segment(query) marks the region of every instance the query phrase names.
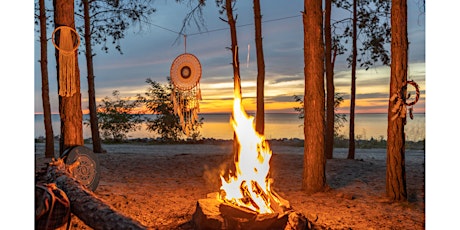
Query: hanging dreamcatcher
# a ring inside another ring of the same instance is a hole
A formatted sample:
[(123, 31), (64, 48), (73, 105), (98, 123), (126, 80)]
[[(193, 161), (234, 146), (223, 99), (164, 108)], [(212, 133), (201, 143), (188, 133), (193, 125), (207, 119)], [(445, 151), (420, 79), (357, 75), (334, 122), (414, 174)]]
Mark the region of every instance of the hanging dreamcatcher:
[[(80, 44), (80, 38), (77, 32), (72, 28), (68, 26), (60, 26), (55, 29), (52, 34), (52, 40), (53, 44), (58, 51), (59, 49), (59, 95), (65, 97), (69, 97), (77, 92), (77, 82), (76, 77), (77, 77), (75, 69), (76, 67), (76, 57), (75, 52), (78, 48)], [(57, 46), (55, 39), (55, 35), (59, 30), (59, 41)]]
[[(409, 111), (409, 115), (410, 119), (413, 119), (413, 107), (418, 101), (420, 96), (420, 92), (418, 84), (415, 81), (411, 80), (407, 80), (403, 85), (398, 93), (393, 94), (389, 101), (393, 102), (396, 101), (392, 109), (392, 112), (396, 114), (392, 117), (392, 121), (399, 117), (404, 118), (406, 118), (407, 109)], [(407, 92), (407, 96), (402, 93), (407, 91), (407, 86), (410, 85), (415, 88), (415, 99), (411, 99), (413, 101), (409, 101), (410, 97), (411, 98), (411, 94)]]
[(186, 52), (176, 57), (171, 66), (170, 75), (173, 86), (173, 90), (171, 94), (171, 98), (174, 106), (174, 113), (179, 116), (180, 121), (182, 128), (186, 134), (188, 136), (192, 130), (193, 126), (198, 120), (199, 104), (199, 100), (201, 100), (200, 80), (202, 72), (201, 65), (197, 57), (185, 51)]

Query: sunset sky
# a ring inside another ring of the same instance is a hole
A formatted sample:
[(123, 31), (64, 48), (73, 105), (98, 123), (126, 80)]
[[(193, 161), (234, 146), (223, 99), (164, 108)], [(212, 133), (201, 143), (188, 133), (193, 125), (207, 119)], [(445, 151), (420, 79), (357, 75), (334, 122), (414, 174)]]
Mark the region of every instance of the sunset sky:
[[(421, 14), (417, 4), (422, 0), (408, 0), (409, 12), (409, 76), (420, 84), (422, 93), (420, 102), (415, 107), (416, 112), (425, 112), (425, 87), (428, 95), (426, 102), (426, 223), (427, 229), (437, 229), (440, 225), (457, 226), (458, 215), (454, 210), (460, 206), (458, 197), (459, 183), (455, 183), (460, 172), (459, 167), (458, 141), (457, 100), (460, 83), (459, 73), (458, 17), (459, 1), (445, 2), (430, 0), (426, 4), (427, 22), (425, 33), (425, 14)], [(24, 217), (24, 207), (32, 208), (34, 200), (32, 193), (33, 176), (35, 166), (34, 135), (34, 113), (42, 113), (41, 88), (39, 65), (39, 46), (33, 22), (34, 9), (31, 1), (4, 1), (0, 10), (1, 23), (0, 50), (3, 58), (1, 71), (2, 81), (0, 85), (2, 130), (3, 160), (6, 164), (0, 170), (3, 184), (13, 185), (13, 189), (4, 189), (2, 195), (6, 197), (21, 197), (21, 199), (6, 199), (2, 211), (10, 213), (3, 226), (24, 226), (27, 221), (33, 227), (33, 216)], [(125, 55), (120, 55), (112, 50), (106, 55), (96, 47), (97, 55), (95, 59), (96, 90), (98, 99), (108, 96), (116, 89), (125, 97), (144, 92), (147, 86), (144, 79), (149, 78), (159, 81), (166, 82), (170, 66), (175, 57), (184, 52), (183, 43), (175, 44), (176, 34), (154, 27), (145, 27), (142, 33), (131, 33), (120, 43)], [(266, 70), (266, 91), (267, 112), (274, 111), (293, 112), (290, 108), (294, 106), (292, 95), (303, 93), (302, 26), (300, 12), (303, 8), (303, 1), (284, 1), (262, 0), (263, 20), (267, 20), (299, 15), (294, 18), (264, 23), (263, 29)], [(189, 37), (187, 41), (187, 51), (196, 55), (202, 63), (203, 72), (201, 87), (203, 91), (202, 112), (229, 111), (232, 86), (231, 53), (224, 48), (230, 45), (228, 29)], [(375, 67), (367, 71), (359, 70), (357, 81), (358, 99), (357, 112), (386, 111), (389, 74), (389, 67)], [(252, 26), (238, 27), (238, 34), (244, 100), (249, 103), (253, 101), (256, 72)], [(177, 31), (180, 27), (185, 7), (176, 5), (173, 1), (157, 0), (157, 11), (152, 18), (152, 23)], [(57, 113), (57, 91), (55, 74), (54, 49), (49, 42), (48, 65), (52, 112)], [(349, 99), (350, 75), (341, 57), (336, 69), (336, 90), (344, 94), (345, 100)], [(218, 18), (217, 8), (210, 2), (205, 9), (205, 17), (208, 31), (229, 27)], [(237, 6), (238, 24), (253, 23), (251, 1), (239, 1)], [(81, 57), (79, 61), (81, 73), (83, 108), (87, 108), (87, 94), (85, 61)], [(251, 48), (249, 67), (246, 69), (247, 47), (249, 43)], [(345, 101), (342, 109), (345, 113), (349, 102)], [(194, 27), (186, 31), (191, 34), (197, 31)], [(227, 103), (215, 104), (225, 99)]]
[[(94, 58), (96, 96), (97, 104), (103, 97), (111, 96), (112, 90), (118, 90), (121, 96), (134, 98), (137, 94), (146, 92), (148, 85), (144, 81), (148, 78), (165, 84), (173, 60), (185, 50), (183, 37), (171, 31), (179, 31), (184, 15), (190, 10), (186, 4), (181, 5), (171, 1), (155, 1), (157, 11), (151, 17), (149, 24), (143, 24), (141, 30), (137, 25), (128, 31), (125, 39), (121, 40), (122, 55), (111, 46), (108, 54), (101, 51), (100, 46), (93, 47), (97, 55)], [(265, 0), (261, 3), (263, 19), (262, 30), (266, 71), (265, 88), (265, 112), (295, 112), (293, 107), (299, 106), (292, 96), (303, 95), (304, 88), (303, 57), (303, 26), (300, 12), (303, 8), (303, 1), (287, 1)], [(200, 103), (201, 113), (231, 112), (233, 84), (232, 59), (231, 51), (225, 49), (231, 45), (228, 24), (218, 18), (227, 16), (219, 14), (214, 2), (207, 4), (203, 11), (205, 24), (201, 31), (192, 23), (186, 30), (187, 38), (187, 52), (193, 54), (200, 60), (202, 67), (201, 89), (203, 99)], [(255, 111), (256, 80), (257, 71), (255, 50), (252, 1), (238, 1), (236, 7), (240, 64), (243, 98), (246, 110)], [(357, 113), (387, 113), (390, 72), (390, 67), (378, 64), (368, 70), (357, 69)], [(418, 0), (409, 0), (408, 34), (410, 43), (409, 56), (410, 67), (408, 76), (419, 84), (421, 91), (421, 98), (414, 108), (415, 112), (425, 113), (425, 16), (419, 6)], [(351, 74), (345, 61), (347, 55), (338, 56), (335, 71), (335, 88), (345, 99), (338, 112), (349, 113), (349, 105)], [(48, 61), (51, 107), (53, 113), (58, 113), (57, 88), (54, 48), (50, 41), (49, 46)], [(35, 42), (34, 90), (35, 94), (34, 109), (35, 113), (42, 113), (40, 64), (38, 64), (40, 47), (36, 33)], [(88, 105), (87, 96), (86, 61), (83, 55), (79, 55), (79, 63), (81, 78), (82, 108), (86, 114)], [(333, 11), (333, 15), (337, 20), (350, 17), (348, 13)], [(50, 27), (48, 31), (50, 38), (52, 31)], [(80, 49), (85, 49), (81, 44)]]

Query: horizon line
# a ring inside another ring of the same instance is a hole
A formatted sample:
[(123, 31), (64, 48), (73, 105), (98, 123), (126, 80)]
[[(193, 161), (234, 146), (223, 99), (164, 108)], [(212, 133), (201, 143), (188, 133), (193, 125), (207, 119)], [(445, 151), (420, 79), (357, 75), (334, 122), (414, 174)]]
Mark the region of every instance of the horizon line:
[[(225, 115), (233, 113), (231, 112), (204, 112), (200, 113), (197, 114), (202, 115), (200, 114), (208, 115)], [(299, 113), (291, 112), (265, 112), (265, 114), (297, 114)], [(357, 112), (354, 114), (386, 114), (388, 113), (382, 112)], [(34, 112), (34, 115), (44, 115), (44, 113), (42, 112)], [(426, 112), (415, 112), (412, 114), (426, 114)], [(141, 113), (141, 115), (153, 115), (155, 114), (147, 113)], [(351, 113), (334, 113), (337, 114), (344, 114), (348, 115)], [(249, 114), (254, 114), (257, 112), (246, 112)], [(59, 115), (59, 113), (51, 113), (51, 115)], [(89, 115), (89, 113), (83, 113), (83, 115)]]

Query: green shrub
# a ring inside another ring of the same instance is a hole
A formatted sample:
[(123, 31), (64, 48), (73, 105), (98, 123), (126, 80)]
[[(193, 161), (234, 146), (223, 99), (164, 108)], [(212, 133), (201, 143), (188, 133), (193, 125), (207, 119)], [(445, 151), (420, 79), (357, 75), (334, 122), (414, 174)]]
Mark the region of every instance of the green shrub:
[(137, 100), (131, 101), (130, 98), (124, 99), (119, 98), (119, 90), (114, 90), (112, 94), (113, 98), (106, 97), (102, 100), (102, 104), (99, 104), (97, 110), (97, 115), (98, 119), (99, 129), (103, 138), (110, 142), (121, 142), (126, 139), (129, 132), (135, 131), (140, 128), (140, 126), (144, 120), (143, 119), (141, 114), (135, 113), (135, 109), (141, 104)]

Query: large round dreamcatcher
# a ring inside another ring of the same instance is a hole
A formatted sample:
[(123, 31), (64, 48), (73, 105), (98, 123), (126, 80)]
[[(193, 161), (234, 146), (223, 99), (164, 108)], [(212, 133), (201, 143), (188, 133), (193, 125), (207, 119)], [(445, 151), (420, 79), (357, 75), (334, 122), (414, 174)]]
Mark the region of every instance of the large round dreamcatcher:
[(198, 121), (199, 103), (201, 99), (200, 81), (202, 72), (201, 65), (197, 57), (189, 53), (183, 53), (175, 58), (171, 66), (170, 75), (173, 86), (173, 91), (171, 95), (174, 107), (174, 111), (179, 117), (182, 128), (186, 134), (188, 136), (191, 131), (193, 131), (193, 125)]

